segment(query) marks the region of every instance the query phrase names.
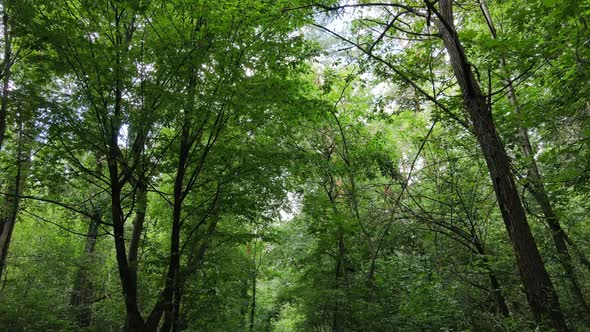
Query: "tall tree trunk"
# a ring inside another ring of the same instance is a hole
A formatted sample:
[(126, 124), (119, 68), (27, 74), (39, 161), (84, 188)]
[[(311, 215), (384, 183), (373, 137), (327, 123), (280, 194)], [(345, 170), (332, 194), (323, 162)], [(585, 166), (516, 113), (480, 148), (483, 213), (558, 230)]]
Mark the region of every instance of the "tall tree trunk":
[[(116, 257), (125, 303), (126, 312), (125, 331), (142, 332), (148, 329), (139, 309), (137, 291), (137, 275), (134, 269), (130, 267), (127, 255), (125, 232), (125, 216), (122, 206), (122, 189), (135, 169), (127, 169), (119, 174), (119, 144), (118, 139), (123, 117), (123, 92), (124, 88), (123, 75), (123, 58), (129, 47), (133, 33), (134, 20), (130, 21), (130, 27), (124, 28), (119, 14), (115, 16), (115, 29), (116, 36), (114, 43), (117, 48), (115, 55), (114, 72), (114, 95), (113, 114), (103, 123), (103, 127), (109, 129), (105, 142), (108, 149), (107, 159), (109, 171), (111, 191), (111, 214), (114, 234)], [(117, 6), (113, 6), (115, 13), (123, 10)]]
[[(344, 228), (341, 221), (338, 221), (336, 230), (337, 238), (338, 253), (336, 259), (334, 286), (338, 290), (343, 289), (345, 285), (346, 273), (346, 266), (345, 262), (346, 258), (346, 246), (344, 238)], [(328, 171), (326, 175), (329, 180), (330, 185), (324, 188), (327, 194), (331, 207), (333, 211), (334, 219), (340, 218), (340, 214), (338, 209), (336, 197), (343, 192), (341, 187), (343, 183), (338, 179), (334, 179), (333, 175)], [(341, 332), (345, 330), (345, 322), (342, 308), (340, 298), (334, 298), (331, 304), (333, 310), (332, 315), (332, 324), (331, 328), (333, 332)], [(328, 141), (332, 147), (333, 145), (334, 139), (328, 136)], [(326, 158), (330, 161), (331, 155), (331, 151), (326, 154)]]
[(182, 328), (180, 316), (180, 308), (184, 287), (180, 286), (176, 289), (175, 293), (174, 302), (174, 311), (172, 327), (172, 332), (180, 332)]
[[(449, 55), (453, 71), (461, 89), (465, 106), (472, 122), (475, 134), (484, 156), (507, 231), (515, 254), (520, 276), (526, 291), (528, 301), (536, 321), (542, 324), (548, 323), (558, 331), (567, 331), (568, 329), (560, 307), (558, 297), (547, 272), (528, 224), (525, 212), (521, 202), (510, 166), (510, 160), (496, 131), (490, 107), (474, 75), (459, 39), (453, 23), (452, 0), (440, 0), (437, 24), (446, 49)], [(434, 10), (429, 2), (430, 9)]]
[(21, 120), (19, 127), (16, 155), (16, 171), (13, 179), (9, 182), (2, 209), (0, 217), (0, 279), (2, 277), (6, 262), (12, 236), (18, 213), (20, 202), (20, 197), (25, 184), (26, 174), (29, 168), (31, 151), (28, 143), (23, 134), (23, 124)]
[[(211, 112), (207, 112), (203, 120), (198, 126), (191, 121), (191, 112), (186, 112), (181, 131), (177, 167), (174, 183), (172, 225), (170, 253), (165, 285), (159, 296), (157, 301), (152, 310), (147, 321), (149, 331), (155, 330), (159, 324), (162, 315), (168, 312), (168, 317), (165, 328), (169, 328), (169, 321), (179, 315), (173, 312), (175, 307), (180, 308), (180, 303), (174, 304), (176, 294), (181, 294), (182, 283), (180, 259), (181, 252), (180, 244), (183, 202), (193, 187), (203, 167), (212, 146), (217, 139), (223, 126), (223, 109), (216, 117), (211, 129), (207, 142), (203, 148), (195, 167), (190, 173), (188, 172), (191, 160), (191, 156), (195, 156), (195, 143), (200, 142), (207, 127), (207, 123), (210, 118)], [(187, 110), (194, 110), (194, 105), (196, 89), (196, 74), (194, 66), (190, 72), (188, 88), (189, 95), (187, 105)]]
[(137, 280), (136, 275), (130, 269), (128, 262), (126, 250), (126, 244), (124, 228), (124, 218), (121, 203), (121, 190), (117, 173), (116, 159), (114, 160), (109, 160), (109, 167), (111, 175), (111, 215), (112, 215), (116, 254), (116, 258), (120, 277), (125, 304), (126, 312), (125, 331), (134, 332), (146, 331), (146, 325), (140, 313), (137, 300)]
[[(590, 308), (584, 296), (581, 285), (577, 277), (570, 253), (566, 242), (567, 236), (560, 224), (559, 219), (554, 210), (544, 186), (542, 178), (537, 165), (526, 128), (520, 126), (519, 131), (520, 135), (522, 152), (528, 163), (528, 170), (527, 177), (531, 185), (530, 189), (533, 196), (541, 208), (546, 222), (550, 229), (554, 246), (561, 264), (570, 282), (570, 287), (574, 297), (574, 301), (577, 302), (579, 309), (585, 312), (586, 317), (590, 317)], [(515, 113), (520, 113), (520, 109), (512, 84), (508, 81), (508, 94)]]
[(180, 236), (182, 209), (184, 197), (184, 183), (187, 167), (187, 163), (191, 147), (190, 132), (188, 120), (183, 126), (180, 139), (179, 159), (174, 184), (174, 194), (171, 237), (170, 252), (166, 279), (164, 288), (160, 294), (157, 302), (148, 319), (147, 323), (149, 330), (156, 330), (163, 314), (167, 311), (172, 311), (174, 294), (178, 281), (180, 270)]
[(110, 128), (110, 133), (107, 144), (109, 151), (107, 155), (107, 159), (109, 171), (111, 202), (111, 215), (113, 226), (115, 245), (116, 257), (126, 309), (126, 319), (124, 329), (126, 331), (146, 331), (146, 324), (140, 313), (138, 304), (137, 293), (137, 276), (130, 267), (127, 255), (124, 223), (125, 219), (122, 207), (121, 196), (122, 188), (125, 183), (120, 177), (118, 163), (118, 138), (120, 125), (119, 121), (122, 95), (121, 89), (117, 87), (115, 99), (115, 114), (105, 126), (105, 128)]
[[(590, 317), (590, 308), (584, 296), (581, 285), (576, 275), (574, 266), (566, 243), (568, 238), (561, 226), (557, 215), (554, 210), (548, 195), (545, 189), (543, 179), (538, 167), (528, 133), (528, 128), (521, 124), (518, 129), (520, 138), (520, 147), (527, 164), (527, 177), (530, 183), (530, 189), (533, 196), (541, 208), (547, 224), (551, 230), (553, 242), (561, 264), (570, 282), (571, 290), (580, 309), (585, 312), (586, 317)], [(507, 87), (507, 91), (510, 103), (513, 108), (515, 114), (522, 114), (521, 109), (517, 99), (516, 92), (510, 78), (507, 78), (504, 83)], [(483, 13), (490, 31), (495, 40), (498, 36), (489, 9), (485, 0), (479, 0), (481, 9)], [(505, 58), (500, 58), (500, 69), (505, 68)]]
[[(137, 325), (138, 331), (144, 331), (146, 327), (138, 309), (137, 287), (138, 273), (137, 275), (138, 263), (138, 250), (145, 220), (147, 205), (147, 184), (141, 176), (137, 183), (136, 189), (137, 203), (137, 209), (133, 225), (132, 234), (129, 244), (128, 254), (126, 260), (128, 268), (127, 271), (130, 284), (131, 298), (130, 300), (135, 302), (135, 305), (131, 304), (129, 308), (131, 310), (133, 318)], [(128, 323), (131, 324), (129, 317), (128, 318)], [(121, 250), (126, 250), (122, 246)], [(123, 238), (123, 244), (124, 246), (124, 236)]]
[[(147, 202), (147, 196), (149, 180), (149, 176), (146, 174), (145, 165), (143, 161), (145, 147), (147, 139), (146, 134), (150, 125), (148, 119), (152, 109), (147, 109), (143, 107), (139, 110), (139, 118), (137, 123), (130, 123), (128, 130), (129, 137), (134, 137), (133, 141), (130, 141), (128, 146), (131, 156), (132, 164), (135, 167), (126, 171), (136, 173), (129, 177), (131, 183), (135, 188), (135, 196), (136, 206), (131, 238), (129, 242), (128, 257), (129, 265), (132, 273), (137, 274), (138, 262), (138, 254), (139, 246), (144, 228), (144, 223), (146, 218)], [(143, 86), (142, 88), (142, 100), (143, 98)]]
[(181, 302), (185, 285), (187, 278), (198, 270), (201, 266), (206, 252), (210, 245), (212, 236), (214, 235), (219, 218), (220, 193), (220, 189), (218, 186), (218, 192), (214, 202), (211, 220), (206, 232), (200, 241), (192, 241), (189, 250), (189, 256), (187, 259), (187, 263), (183, 270), (179, 272), (174, 287), (172, 300), (172, 304), (164, 309), (164, 321), (159, 331), (163, 332), (174, 331), (172, 332), (180, 331), (181, 325), (181, 317), (180, 313), (181, 307)]
[(136, 207), (135, 218), (133, 223), (132, 234), (131, 238), (129, 242), (128, 257), (127, 256), (130, 271), (137, 276), (138, 260), (138, 253), (141, 236), (143, 232), (147, 206), (147, 184), (144, 178), (142, 177), (137, 181), (136, 190)]
[[(99, 226), (102, 218), (102, 210), (99, 206), (95, 207), (91, 217), (86, 238), (86, 242), (84, 252), (84, 256), (78, 270), (72, 291), (70, 305), (74, 307), (77, 318), (78, 325), (82, 327), (86, 327), (91, 325), (92, 317), (92, 312), (91, 308), (94, 293), (93, 284), (88, 274), (88, 270), (93, 262), (93, 255), (98, 233)], [(96, 172), (102, 175), (102, 161), (97, 156)]]
[(92, 314), (91, 307), (93, 300), (93, 284), (88, 273), (88, 270), (91, 264), (98, 232), (101, 215), (101, 211), (97, 208), (94, 212), (90, 222), (86, 238), (86, 242), (84, 252), (84, 256), (77, 272), (71, 297), (70, 305), (74, 307), (77, 318), (78, 325), (82, 327), (86, 327), (90, 326), (92, 319)]
[(6, 129), (6, 124), (8, 109), (10, 80), (12, 67), (12, 40), (10, 32), (9, 20), (7, 4), (7, 1), (2, 1), (2, 19), (4, 39), (4, 54), (2, 70), (2, 94), (0, 99), (1, 103), (0, 108), (0, 149), (1, 149), (4, 141)]

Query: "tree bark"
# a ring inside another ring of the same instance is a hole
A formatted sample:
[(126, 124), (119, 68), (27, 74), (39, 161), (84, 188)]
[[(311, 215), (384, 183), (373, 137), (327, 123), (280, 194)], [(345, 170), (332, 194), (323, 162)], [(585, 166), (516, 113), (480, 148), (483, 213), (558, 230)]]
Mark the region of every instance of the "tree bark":
[[(183, 202), (194, 186), (197, 179), (202, 170), (211, 148), (218, 138), (224, 123), (224, 112), (222, 108), (215, 118), (215, 122), (213, 123), (206, 143), (200, 153), (198, 161), (194, 161), (195, 153), (195, 145), (200, 142), (207, 128), (212, 112), (208, 111), (204, 116), (202, 121), (196, 126), (192, 120), (196, 89), (196, 75), (195, 68), (191, 68), (188, 89), (189, 95), (186, 109), (191, 111), (185, 112), (180, 135), (180, 142), (177, 167), (174, 183), (172, 225), (170, 253), (165, 285), (159, 296), (157, 301), (151, 312), (147, 321), (149, 331), (156, 329), (163, 315), (168, 312), (168, 321), (177, 314), (172, 313), (175, 307), (180, 308), (180, 303), (174, 305), (175, 295), (182, 288), (180, 257), (181, 253), (180, 244)], [(188, 172), (192, 162), (196, 163), (195, 167)]]
[(163, 322), (162, 326), (159, 331), (162, 332), (169, 332), (167, 331), (175, 332), (180, 331), (181, 327), (180, 316), (180, 306), (182, 298), (182, 294), (184, 282), (179, 280), (174, 290), (172, 305), (170, 309), (165, 311), (164, 316)]
[[(543, 181), (536, 162), (528, 134), (527, 129), (521, 126), (519, 130), (520, 135), (522, 152), (528, 163), (528, 170), (527, 177), (531, 185), (530, 189), (533, 196), (541, 208), (546, 222), (550, 229), (554, 246), (561, 264), (570, 282), (570, 287), (574, 297), (574, 301), (577, 302), (578, 306), (586, 315), (590, 315), (590, 308), (584, 296), (581, 285), (576, 275), (575, 270), (569, 250), (566, 241), (567, 236), (565, 232), (562, 228), (557, 215), (554, 210), (544, 186)], [(520, 113), (520, 109), (512, 84), (508, 81), (508, 94), (512, 105), (516, 114)]]
[[(535, 158), (535, 154), (529, 137), (528, 130), (525, 126), (521, 125), (517, 129), (520, 137), (520, 148), (526, 160), (528, 173), (527, 177), (530, 183), (530, 189), (533, 196), (541, 208), (546, 222), (549, 227), (553, 239), (553, 243), (561, 264), (570, 282), (570, 286), (575, 299), (579, 306), (586, 315), (590, 315), (590, 308), (584, 296), (581, 285), (577, 278), (570, 253), (567, 246), (568, 237), (560, 224), (559, 219), (554, 210), (546, 190), (543, 179)], [(508, 97), (510, 104), (513, 108), (515, 114), (522, 114), (521, 109), (517, 99), (515, 90), (510, 78), (504, 81), (507, 87)], [(498, 37), (491, 14), (485, 0), (479, 0), (481, 10), (483, 13), (491, 34), (494, 39)], [(506, 59), (500, 58), (500, 69), (506, 67)]]
[(183, 125), (180, 141), (179, 158), (174, 185), (174, 194), (171, 239), (169, 260), (166, 279), (164, 288), (160, 294), (157, 302), (148, 319), (147, 323), (149, 330), (156, 330), (163, 314), (167, 311), (172, 311), (174, 292), (177, 286), (180, 269), (180, 240), (181, 216), (183, 201), (185, 196), (183, 186), (188, 165), (187, 164), (191, 147), (190, 130), (188, 122)]
[[(470, 117), (477, 140), (483, 152), (506, 228), (515, 254), (520, 276), (526, 291), (528, 301), (535, 320), (541, 324), (548, 324), (558, 331), (568, 331), (559, 303), (558, 297), (547, 272), (528, 224), (525, 212), (521, 202), (510, 166), (510, 160), (497, 133), (490, 107), (477, 82), (454, 27), (452, 9), (452, 0), (441, 0), (439, 4), (440, 12), (436, 12), (438, 17), (436, 21), (444, 44), (449, 56), (453, 71), (458, 82), (462, 93), (464, 104)], [(430, 9), (434, 9), (429, 2)]]
[(26, 138), (23, 137), (23, 124), (21, 120), (19, 127), (16, 156), (16, 173), (14, 176), (13, 181), (9, 183), (7, 190), (8, 194), (5, 197), (1, 213), (0, 226), (0, 280), (2, 277), (6, 263), (7, 257), (14, 228), (18, 214), (20, 203), (20, 197), (22, 193), (30, 163), (31, 150)]
[(116, 154), (115, 158), (109, 160), (109, 166), (111, 181), (111, 213), (113, 222), (116, 256), (125, 304), (126, 312), (125, 331), (134, 332), (146, 331), (146, 325), (140, 313), (137, 300), (137, 280), (136, 275), (131, 270), (128, 263), (124, 227), (124, 217), (121, 205), (121, 187), (119, 183), (117, 166), (116, 161)]
[[(123, 16), (116, 14), (123, 10), (115, 5), (115, 29), (116, 37), (113, 44), (116, 48), (114, 70), (114, 95), (113, 114), (103, 123), (103, 127), (108, 129), (108, 137), (105, 137), (105, 142), (108, 149), (107, 159), (109, 171), (111, 191), (111, 212), (115, 242), (116, 258), (125, 302), (126, 318), (124, 330), (130, 332), (142, 332), (147, 330), (146, 323), (141, 315), (138, 304), (137, 289), (137, 275), (134, 269), (130, 267), (126, 249), (125, 228), (125, 216), (122, 206), (121, 192), (130, 177), (134, 169), (127, 169), (119, 174), (119, 145), (118, 141), (123, 115), (123, 92), (124, 88), (123, 75), (123, 65), (124, 53), (128, 51), (134, 29), (123, 28), (121, 20)], [(129, 27), (133, 27), (134, 22), (133, 18)]]
[[(542, 210), (545, 220), (551, 231), (553, 242), (560, 262), (570, 282), (570, 288), (579, 307), (586, 315), (590, 315), (590, 308), (584, 296), (581, 285), (576, 275), (575, 270), (570, 253), (567, 246), (567, 241), (568, 237), (562, 228), (557, 215), (554, 210), (544, 185), (543, 178), (538, 167), (528, 133), (528, 129), (521, 124), (518, 128), (520, 139), (520, 147), (527, 164), (527, 177), (530, 183), (530, 191)], [(510, 104), (513, 108), (515, 114), (522, 114), (520, 106), (518, 102), (515, 89), (510, 78), (505, 80), (504, 84), (506, 85)], [(485, 0), (479, 0), (481, 9), (493, 38), (497, 39), (497, 32), (494, 25), (491, 14)], [(502, 56), (500, 60), (500, 69), (505, 68), (505, 60)]]
[(90, 222), (87, 234), (83, 260), (77, 272), (71, 297), (70, 305), (74, 307), (77, 318), (78, 325), (82, 327), (89, 327), (92, 321), (92, 312), (91, 307), (93, 300), (93, 284), (88, 273), (98, 234), (98, 227), (100, 222), (101, 214), (100, 209), (96, 209)]
[(186, 266), (179, 272), (175, 287), (172, 301), (172, 305), (165, 309), (164, 316), (164, 322), (159, 332), (180, 331), (181, 327), (181, 317), (180, 313), (182, 296), (183, 296), (184, 287), (188, 277), (194, 273), (201, 267), (205, 257), (206, 252), (210, 246), (211, 240), (216, 231), (216, 227), (219, 221), (220, 191), (218, 187), (218, 195), (213, 203), (211, 220), (206, 232), (199, 242), (196, 240), (191, 243), (189, 250), (189, 255)]
[(2, 1), (2, 19), (4, 34), (4, 53), (2, 73), (3, 83), (0, 110), (0, 148), (1, 150), (5, 137), (8, 108), (9, 96), (10, 91), (9, 87), (12, 67), (12, 39), (10, 34), (9, 19), (7, 5), (7, 1)]
[[(88, 274), (88, 270), (93, 260), (93, 255), (99, 228), (102, 218), (102, 210), (99, 206), (95, 207), (91, 217), (86, 238), (86, 242), (84, 252), (84, 256), (77, 272), (70, 300), (70, 305), (74, 307), (77, 318), (78, 325), (82, 327), (87, 327), (91, 325), (92, 319), (92, 313), (91, 306), (93, 302), (93, 284)], [(97, 156), (96, 172), (102, 175), (102, 161)]]
[(137, 209), (135, 213), (135, 218), (133, 224), (132, 235), (129, 243), (128, 256), (128, 261), (131, 272), (137, 275), (138, 261), (138, 252), (141, 236), (143, 232), (147, 206), (147, 182), (142, 178), (140, 178), (137, 183), (136, 190), (137, 204), (136, 202)]
[(124, 329), (126, 331), (145, 331), (146, 327), (145, 322), (142, 317), (139, 310), (137, 298), (137, 276), (130, 268), (127, 255), (124, 224), (125, 220), (121, 199), (121, 194), (125, 181), (120, 178), (118, 163), (118, 139), (120, 124), (122, 93), (122, 89), (118, 80), (115, 85), (115, 114), (105, 123), (104, 128), (110, 128), (107, 146), (109, 151), (107, 155), (107, 159), (109, 171), (111, 198), (111, 214), (115, 243), (116, 257), (123, 294), (125, 300), (126, 318)]

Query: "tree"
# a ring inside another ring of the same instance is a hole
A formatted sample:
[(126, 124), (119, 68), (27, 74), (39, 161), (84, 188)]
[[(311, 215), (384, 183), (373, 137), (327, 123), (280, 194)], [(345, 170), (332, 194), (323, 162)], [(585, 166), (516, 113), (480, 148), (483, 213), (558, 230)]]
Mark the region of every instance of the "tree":
[(369, 331), (581, 329), (587, 325), (584, 311), (588, 271), (588, 162), (589, 94), (588, 76), (589, 4), (573, 1), (489, 1), (435, 1), (355, 2), (154, 0), (46, 1), (2, 1), (0, 145), (0, 326), (7, 330), (260, 331)]
[[(566, 272), (571, 284), (572, 291), (576, 300), (586, 314), (590, 314), (590, 308), (586, 302), (581, 286), (576, 275), (571, 256), (566, 242), (572, 242), (560, 225), (559, 218), (555, 212), (544, 185), (543, 180), (536, 161), (527, 128), (521, 125), (518, 129), (520, 142), (520, 146), (524, 158), (527, 163), (527, 176), (530, 183), (529, 189), (543, 212), (546, 221), (551, 231), (555, 248), (560, 258), (560, 262)], [(517, 115), (522, 113), (510, 75), (504, 83), (507, 89), (510, 104)], [(489, 10), (486, 2), (482, 0), (480, 5), (493, 38), (497, 38), (497, 33)], [(502, 68), (505, 67), (505, 59), (500, 57), (500, 64)]]
[[(425, 19), (428, 26), (431, 19), (437, 25), (439, 33), (450, 59), (450, 64), (462, 93), (464, 107), (473, 127), (473, 132), (479, 143), (486, 161), (499, 205), (512, 244), (522, 280), (533, 315), (538, 322), (548, 321), (557, 330), (567, 330), (558, 299), (529, 227), (524, 209), (520, 199), (510, 165), (510, 160), (497, 133), (488, 99), (483, 93), (467, 58), (454, 24), (452, 3), (448, 1), (440, 1), (438, 10), (431, 2), (425, 2), (427, 13), (422, 12), (414, 7), (403, 4), (359, 4), (358, 6), (392, 7)], [(379, 43), (396, 21), (395, 16), (390, 24), (386, 24), (386, 27), (369, 48), (352, 41), (324, 27), (319, 27), (354, 45), (371, 58), (380, 62), (406, 82), (422, 93), (448, 114), (453, 114), (433, 96), (427, 93), (415, 82), (394, 65), (373, 52), (373, 48)], [(324, 7), (328, 9), (347, 8), (346, 4), (340, 7)]]

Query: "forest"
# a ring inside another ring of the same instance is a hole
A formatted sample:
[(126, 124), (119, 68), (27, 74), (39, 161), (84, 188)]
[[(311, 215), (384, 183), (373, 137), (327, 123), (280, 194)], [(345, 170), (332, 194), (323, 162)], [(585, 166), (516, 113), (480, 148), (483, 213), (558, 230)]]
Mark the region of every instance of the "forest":
[(335, 331), (590, 331), (590, 0), (0, 0), (0, 331), (123, 331), (130, 332), (229, 331)]

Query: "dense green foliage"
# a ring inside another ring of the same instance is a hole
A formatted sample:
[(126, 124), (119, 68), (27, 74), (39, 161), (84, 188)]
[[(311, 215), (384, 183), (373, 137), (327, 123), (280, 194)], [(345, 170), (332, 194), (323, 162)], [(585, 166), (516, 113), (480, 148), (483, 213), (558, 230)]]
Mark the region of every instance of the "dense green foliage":
[[(173, 0), (0, 0), (2, 21), (0, 85), (0, 331), (408, 331), (585, 331), (590, 325), (590, 1), (581, 0), (357, 1), (253, 0), (241, 1)], [(473, 105), (485, 105), (480, 115), (494, 117), (489, 129), (501, 142), (492, 156)], [(497, 169), (516, 185), (517, 199), (508, 202)], [(527, 265), (551, 278), (544, 285), (537, 284)], [(510, 216), (514, 206), (527, 213), (515, 223)], [(522, 249), (530, 226), (533, 252)], [(509, 158), (509, 167), (502, 170), (503, 153)], [(524, 238), (513, 230), (524, 225)], [(535, 300), (535, 286), (545, 294)], [(543, 261), (534, 261), (537, 249)]]

